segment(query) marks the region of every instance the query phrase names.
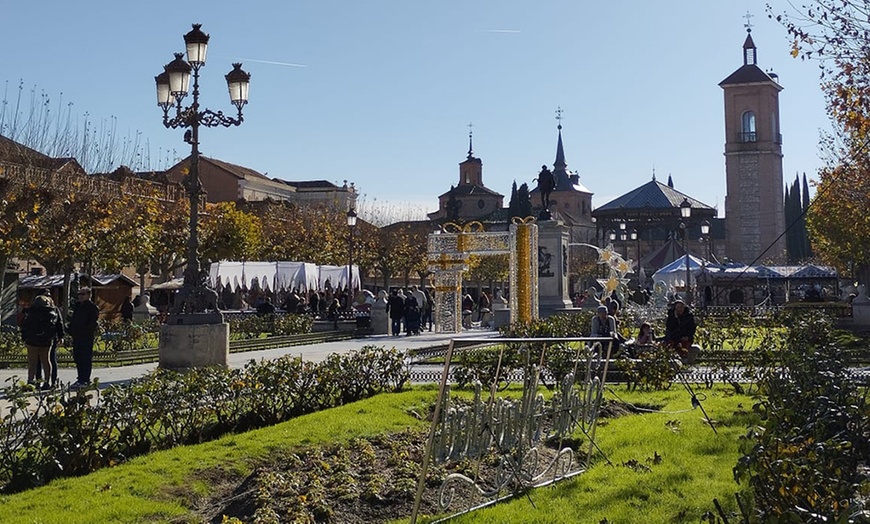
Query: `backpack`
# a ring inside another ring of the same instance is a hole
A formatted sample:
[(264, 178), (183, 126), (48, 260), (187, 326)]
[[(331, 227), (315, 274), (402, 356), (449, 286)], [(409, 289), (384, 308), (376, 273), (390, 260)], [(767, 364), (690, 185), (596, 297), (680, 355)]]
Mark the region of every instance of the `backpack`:
[(39, 307), (33, 307), (28, 312), (24, 322), (24, 326), (26, 333), (25, 342), (33, 346), (42, 347), (48, 347), (52, 345), (57, 333), (56, 328), (57, 314), (55, 308)]

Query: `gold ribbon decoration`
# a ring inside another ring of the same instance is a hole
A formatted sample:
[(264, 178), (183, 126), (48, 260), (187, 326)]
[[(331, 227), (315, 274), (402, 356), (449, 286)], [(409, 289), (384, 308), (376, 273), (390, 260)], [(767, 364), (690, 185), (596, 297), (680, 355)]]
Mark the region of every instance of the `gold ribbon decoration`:
[(486, 231), (482, 223), (478, 221), (471, 221), (461, 226), (453, 222), (447, 222), (442, 226), (442, 230), (446, 233), (452, 233), (457, 234), (457, 251), (466, 251), (466, 234), (473, 233), (481, 233)]
[(523, 218), (516, 216), (511, 218), (511, 223), (518, 225), (522, 225), (536, 223), (536, 218), (532, 216), (528, 216)]

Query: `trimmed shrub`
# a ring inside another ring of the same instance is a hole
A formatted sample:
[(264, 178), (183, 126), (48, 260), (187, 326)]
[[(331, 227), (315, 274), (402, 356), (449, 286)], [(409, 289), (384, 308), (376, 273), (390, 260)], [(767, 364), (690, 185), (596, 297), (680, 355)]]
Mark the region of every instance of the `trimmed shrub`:
[(183, 374), (160, 370), (122, 386), (111, 386), (101, 391), (99, 402), (91, 402), (92, 391), (84, 390), (32, 395), (32, 388), (20, 383), (5, 388), (6, 399), (10, 406), (0, 425), (0, 485), (5, 492), (19, 491), (44, 484), (54, 478), (84, 474), (154, 450), (207, 441), (224, 434), (274, 424), (296, 416), (358, 400), (380, 393), (401, 390), (408, 378), (404, 356), (394, 349), (366, 345), (359, 351), (332, 355), (322, 363), (305, 362), (297, 357), (286, 356), (272, 361), (251, 361), (243, 369), (197, 368)]

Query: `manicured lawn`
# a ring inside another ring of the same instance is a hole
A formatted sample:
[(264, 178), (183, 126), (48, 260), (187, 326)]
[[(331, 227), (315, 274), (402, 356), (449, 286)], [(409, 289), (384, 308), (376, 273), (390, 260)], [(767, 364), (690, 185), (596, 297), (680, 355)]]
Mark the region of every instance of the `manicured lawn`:
[(737, 512), (737, 505), (733, 495), (740, 488), (733, 479), (731, 471), (739, 458), (738, 440), (746, 431), (750, 418), (743, 410), (750, 411), (752, 401), (747, 397), (733, 395), (730, 388), (717, 387), (712, 390), (695, 391), (709, 415), (716, 421), (717, 434), (710, 428), (699, 409), (691, 409), (690, 395), (676, 384), (669, 391), (657, 393), (629, 393), (617, 388), (614, 392), (627, 402), (659, 404), (661, 412), (635, 416), (626, 416), (611, 420), (597, 430), (597, 438), (612, 466), (599, 456), (590, 470), (574, 479), (531, 493), (531, 504), (525, 496), (457, 519), (461, 523), (591, 523), (650, 523), (697, 522), (706, 511), (714, 511), (713, 498), (718, 499), (726, 512)]
[[(692, 409), (688, 392), (674, 384), (670, 391), (651, 393), (628, 392), (619, 386), (605, 396), (610, 399), (620, 398), (631, 404), (660, 406), (660, 412), (610, 419), (597, 430), (598, 441), (612, 465), (598, 455), (591, 470), (572, 480), (531, 493), (535, 508), (523, 497), (461, 519), (457, 522), (601, 522), (605, 517), (610, 522), (697, 522), (703, 513), (713, 509), (712, 499), (717, 497), (728, 511), (736, 508), (733, 493), (739, 489), (730, 476), (738, 457), (737, 442), (749, 419), (735, 410), (750, 409), (750, 399), (732, 395), (730, 388), (720, 387), (698, 392), (704, 407), (717, 422), (718, 435), (708, 426), (699, 409)], [(192, 508), (220, 482), (239, 482), (262, 462), (277, 461), (300, 446), (326, 442), (344, 442), (356, 437), (429, 427), (421, 418), (436, 397), (433, 386), (396, 394), (387, 394), (240, 435), (230, 435), (213, 442), (155, 453), (84, 477), (60, 480), (28, 492), (0, 497), (0, 523), (200, 522)]]

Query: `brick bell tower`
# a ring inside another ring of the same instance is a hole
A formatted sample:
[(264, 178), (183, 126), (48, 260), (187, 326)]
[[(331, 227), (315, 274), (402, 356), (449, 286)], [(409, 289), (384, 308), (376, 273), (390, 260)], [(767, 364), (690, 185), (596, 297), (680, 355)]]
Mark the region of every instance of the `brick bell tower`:
[(726, 185), (725, 212), (726, 245), (725, 255), (735, 261), (746, 263), (785, 263), (785, 240), (780, 237), (785, 229), (782, 157), (782, 136), (780, 130), (779, 92), (783, 89), (774, 73), (765, 72), (757, 66), (757, 50), (751, 36), (751, 24), (747, 23), (747, 34), (743, 47), (743, 65), (719, 84), (724, 93)]

